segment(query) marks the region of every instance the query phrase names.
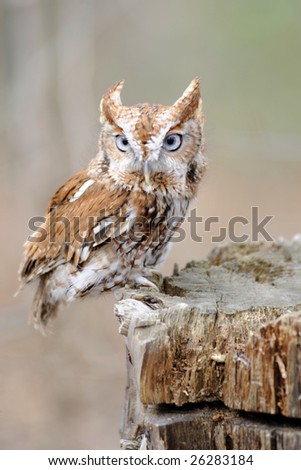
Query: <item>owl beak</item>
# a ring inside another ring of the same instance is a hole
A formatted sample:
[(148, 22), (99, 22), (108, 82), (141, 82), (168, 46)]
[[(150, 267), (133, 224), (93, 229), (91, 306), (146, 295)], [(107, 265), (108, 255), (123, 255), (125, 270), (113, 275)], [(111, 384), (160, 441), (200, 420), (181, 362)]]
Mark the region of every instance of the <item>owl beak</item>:
[(144, 165), (143, 169), (144, 173), (144, 178), (147, 185), (149, 185), (151, 184), (151, 180), (150, 175), (151, 174), (148, 161), (146, 161), (145, 163), (144, 161)]

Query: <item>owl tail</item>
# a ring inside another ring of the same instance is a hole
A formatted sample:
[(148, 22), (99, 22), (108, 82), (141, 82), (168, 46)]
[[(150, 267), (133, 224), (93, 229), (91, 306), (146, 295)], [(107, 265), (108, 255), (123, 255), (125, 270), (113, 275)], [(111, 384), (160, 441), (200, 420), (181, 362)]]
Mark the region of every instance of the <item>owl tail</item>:
[(40, 278), (38, 288), (34, 297), (32, 308), (29, 318), (29, 323), (33, 323), (34, 327), (39, 330), (42, 334), (46, 334), (46, 327), (49, 320), (56, 317), (59, 307), (60, 302), (54, 302), (50, 297), (48, 293), (48, 285), (47, 280), (49, 276), (45, 275)]

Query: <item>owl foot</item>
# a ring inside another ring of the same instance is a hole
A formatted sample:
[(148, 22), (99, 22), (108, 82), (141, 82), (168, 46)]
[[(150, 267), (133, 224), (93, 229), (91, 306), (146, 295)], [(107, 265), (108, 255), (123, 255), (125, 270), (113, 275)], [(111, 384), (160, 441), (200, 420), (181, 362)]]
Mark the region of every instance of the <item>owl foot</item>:
[(127, 283), (131, 288), (135, 288), (144, 287), (151, 288), (157, 291), (160, 291), (163, 284), (163, 276), (157, 271), (153, 269), (145, 268), (142, 270), (131, 270), (127, 278)]
[(131, 295), (131, 299), (134, 299), (139, 301), (142, 302), (148, 306), (153, 310), (154, 310), (166, 307), (162, 299), (153, 294), (138, 293), (136, 294)]
[(136, 276), (133, 280), (133, 285), (136, 287), (147, 287), (157, 290), (155, 291), (160, 291), (159, 287), (153, 282), (149, 279), (141, 275), (142, 276)]
[(160, 272), (154, 269), (150, 269), (146, 275), (145, 273), (145, 277), (151, 282), (156, 285), (158, 290), (160, 291), (162, 290), (164, 277), (163, 276)]

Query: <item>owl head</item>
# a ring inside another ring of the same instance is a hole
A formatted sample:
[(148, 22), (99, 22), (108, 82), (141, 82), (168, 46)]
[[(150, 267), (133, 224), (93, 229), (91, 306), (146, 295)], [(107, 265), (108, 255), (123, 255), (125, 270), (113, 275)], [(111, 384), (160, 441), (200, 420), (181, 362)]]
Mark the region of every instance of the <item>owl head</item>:
[(100, 121), (102, 125), (100, 136), (99, 157), (104, 160), (109, 168), (110, 174), (116, 181), (132, 186), (139, 184), (146, 189), (172, 185), (180, 190), (188, 183), (196, 185), (205, 166), (205, 161), (202, 155), (203, 142), (202, 133), (204, 117), (201, 111), (200, 80), (195, 77), (179, 99), (172, 106), (156, 105), (145, 103), (129, 106), (122, 105), (120, 94), (125, 81), (121, 81), (104, 93), (100, 105)]

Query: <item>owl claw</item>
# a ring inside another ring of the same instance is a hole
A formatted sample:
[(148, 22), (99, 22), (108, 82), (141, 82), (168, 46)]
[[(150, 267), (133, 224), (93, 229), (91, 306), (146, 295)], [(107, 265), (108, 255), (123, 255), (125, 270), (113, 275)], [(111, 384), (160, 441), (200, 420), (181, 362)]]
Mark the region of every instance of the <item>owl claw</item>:
[(136, 287), (146, 287), (154, 289), (157, 291), (160, 291), (159, 287), (156, 284), (145, 277), (143, 276), (136, 276), (133, 283), (135, 286)]
[(157, 286), (160, 291), (163, 285), (163, 276), (158, 270), (154, 269), (149, 269), (148, 274), (145, 276), (149, 279)]

